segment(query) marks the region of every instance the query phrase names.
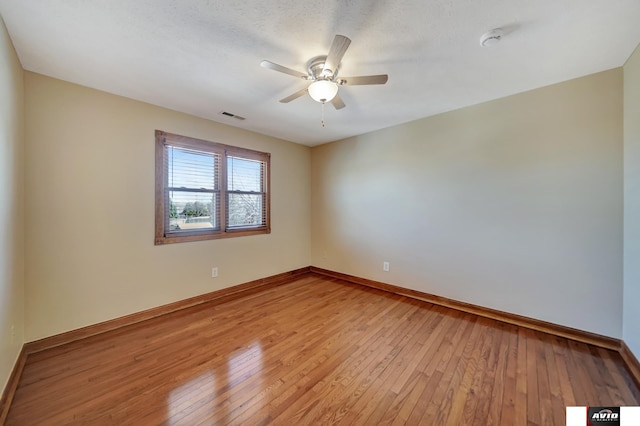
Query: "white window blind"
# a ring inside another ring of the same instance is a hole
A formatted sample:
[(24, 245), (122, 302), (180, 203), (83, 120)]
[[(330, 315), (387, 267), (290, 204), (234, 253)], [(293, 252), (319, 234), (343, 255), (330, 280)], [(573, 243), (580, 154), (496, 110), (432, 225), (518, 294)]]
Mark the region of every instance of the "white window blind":
[(166, 189), (168, 200), (165, 204), (165, 215), (169, 220), (169, 232), (191, 231), (202, 229), (220, 229), (220, 154), (200, 151), (167, 145), (167, 171), (168, 183)]
[(258, 160), (228, 156), (227, 161), (227, 203), (228, 209), (227, 226), (230, 228), (266, 226), (266, 197), (265, 178), (266, 162)]

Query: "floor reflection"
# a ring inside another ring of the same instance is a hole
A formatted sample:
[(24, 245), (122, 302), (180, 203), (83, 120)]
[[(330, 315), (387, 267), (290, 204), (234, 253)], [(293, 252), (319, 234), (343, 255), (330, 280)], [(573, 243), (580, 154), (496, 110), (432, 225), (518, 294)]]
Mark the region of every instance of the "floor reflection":
[(260, 342), (254, 342), (243, 350), (241, 350), (236, 353), (231, 355), (228, 361), (228, 374), (231, 381), (237, 376), (244, 376), (247, 372), (256, 370), (260, 371), (262, 368), (262, 348)]
[(168, 424), (172, 425), (185, 424), (185, 418), (194, 411), (192, 407), (207, 396), (212, 397), (215, 392), (215, 374), (211, 371), (206, 371), (186, 383), (171, 391), (168, 397)]
[[(242, 392), (244, 381), (252, 388), (262, 386), (263, 352), (260, 342), (256, 341), (243, 348), (238, 349), (228, 356), (225, 363), (223, 358), (213, 361), (207, 366), (207, 370), (181, 385), (170, 392), (167, 403), (168, 418), (167, 425), (185, 425), (190, 424), (190, 418), (208, 418), (213, 422), (223, 424), (230, 421), (240, 415), (254, 404), (246, 400), (247, 393)], [(216, 392), (216, 379), (217, 383), (218, 394)]]

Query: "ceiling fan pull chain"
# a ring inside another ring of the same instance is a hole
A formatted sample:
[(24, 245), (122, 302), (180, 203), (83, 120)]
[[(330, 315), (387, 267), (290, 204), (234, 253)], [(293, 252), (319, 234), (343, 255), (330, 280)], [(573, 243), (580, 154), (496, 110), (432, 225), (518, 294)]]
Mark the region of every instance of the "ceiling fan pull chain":
[(322, 106), (321, 121), (322, 127), (325, 127), (324, 114), (324, 112), (325, 102), (322, 102)]

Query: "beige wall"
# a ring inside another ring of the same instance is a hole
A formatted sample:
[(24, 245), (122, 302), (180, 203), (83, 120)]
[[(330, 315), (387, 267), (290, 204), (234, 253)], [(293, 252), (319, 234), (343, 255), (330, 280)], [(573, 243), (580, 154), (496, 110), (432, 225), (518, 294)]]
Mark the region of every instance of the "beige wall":
[[(305, 147), (35, 74), (25, 72), (26, 118), (26, 262), (26, 337), (29, 341), (237, 284), (310, 265), (310, 149)], [(155, 129), (263, 151), (271, 152), (272, 234), (201, 242), (154, 246), (154, 133)], [(211, 269), (219, 267), (219, 278), (211, 279)]]
[(624, 233), (624, 299), (623, 338), (639, 360), (640, 358), (640, 310), (638, 305), (640, 301), (640, 45), (624, 66)]
[[(622, 333), (622, 69), (616, 69), (314, 148), (312, 152), (312, 265), (619, 338)], [(382, 272), (382, 261), (390, 261), (391, 272)]]
[(4, 388), (24, 340), (24, 235), (23, 218), (24, 190), (23, 186), (24, 162), (24, 105), (23, 72), (3, 22), (0, 16), (0, 393)]

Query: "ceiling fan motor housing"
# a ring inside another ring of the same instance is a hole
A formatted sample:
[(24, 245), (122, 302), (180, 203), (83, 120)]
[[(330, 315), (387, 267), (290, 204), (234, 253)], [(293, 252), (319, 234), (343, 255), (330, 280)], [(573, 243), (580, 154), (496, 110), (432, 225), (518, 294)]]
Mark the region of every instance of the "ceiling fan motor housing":
[(336, 70), (330, 70), (333, 72), (331, 74), (327, 75), (323, 73), (324, 66), (326, 61), (327, 57), (326, 55), (321, 55), (312, 58), (308, 61), (307, 66), (307, 71), (311, 79), (316, 80), (320, 80), (324, 79), (333, 80), (334, 77), (337, 76), (339, 68), (339, 64)]

